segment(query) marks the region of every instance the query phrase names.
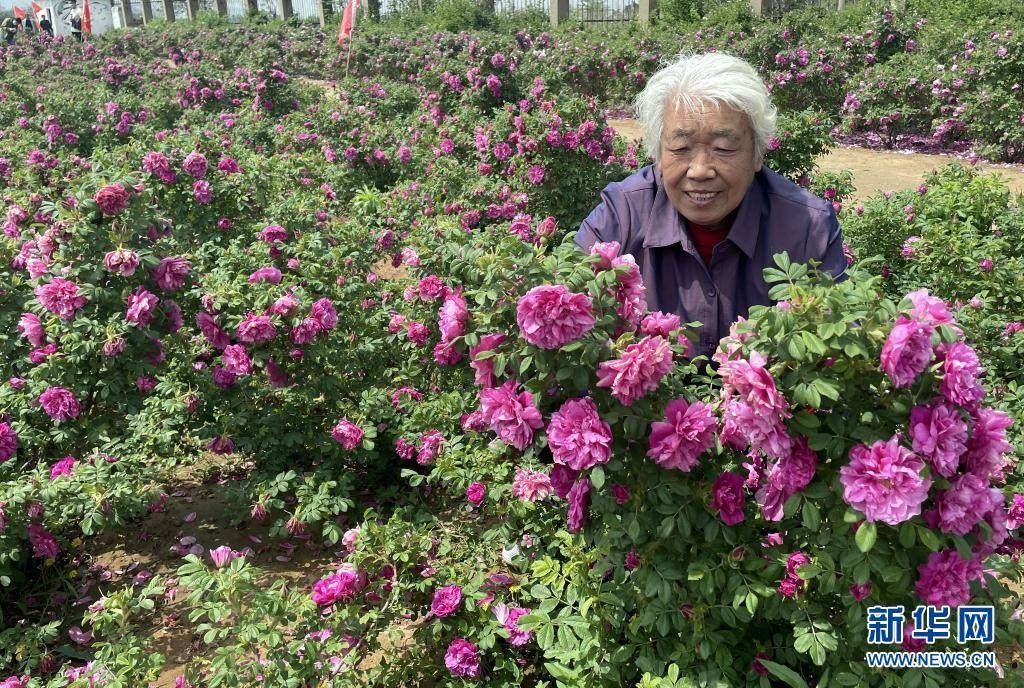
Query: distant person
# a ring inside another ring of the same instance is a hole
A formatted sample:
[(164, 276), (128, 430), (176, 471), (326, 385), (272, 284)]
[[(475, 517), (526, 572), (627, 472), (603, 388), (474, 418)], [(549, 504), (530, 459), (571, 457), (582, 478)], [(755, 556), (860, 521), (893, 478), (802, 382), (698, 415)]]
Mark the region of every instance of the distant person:
[(37, 31), (34, 23), (31, 17), (27, 17), (24, 21), (24, 29), (27, 34), (33, 34)]
[(80, 42), (83, 42), (82, 27), (82, 17), (80, 11), (76, 9), (71, 16), (72, 36)]
[(0, 31), (2, 31), (6, 45), (11, 46), (15, 44), (16, 35), (18, 28), (18, 26), (14, 18), (10, 17), (5, 17), (0, 23)]
[(51, 23), (49, 19), (44, 15), (42, 19), (39, 22), (39, 27), (40, 31), (46, 34), (51, 37), (53, 37), (53, 28)]

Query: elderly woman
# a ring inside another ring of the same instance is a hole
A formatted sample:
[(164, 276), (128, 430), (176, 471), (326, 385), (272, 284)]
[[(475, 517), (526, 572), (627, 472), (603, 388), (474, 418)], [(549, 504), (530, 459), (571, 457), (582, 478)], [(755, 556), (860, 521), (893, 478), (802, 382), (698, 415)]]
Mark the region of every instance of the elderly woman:
[(745, 316), (752, 305), (772, 303), (761, 271), (773, 265), (772, 255), (785, 250), (794, 262), (818, 261), (822, 270), (840, 278), (846, 266), (840, 229), (832, 205), (763, 166), (764, 155), (775, 132), (776, 110), (760, 77), (748, 63), (729, 54), (684, 55), (654, 75), (636, 101), (636, 111), (644, 136), (644, 146), (654, 163), (603, 190), (601, 202), (584, 221), (575, 236), (576, 245), (589, 250), (596, 242), (619, 242), (622, 252), (634, 255), (645, 283), (649, 309), (678, 314), (684, 322), (701, 321), (697, 353), (710, 354), (738, 316)]

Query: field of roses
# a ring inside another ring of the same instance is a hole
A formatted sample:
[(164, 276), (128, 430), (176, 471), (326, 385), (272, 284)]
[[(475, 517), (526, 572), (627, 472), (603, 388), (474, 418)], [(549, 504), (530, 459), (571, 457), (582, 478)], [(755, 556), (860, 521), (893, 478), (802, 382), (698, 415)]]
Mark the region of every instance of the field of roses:
[[(4, 201), (0, 276), (0, 687), (193, 686), (926, 686), (1024, 685), (1023, 573), (1024, 479), (1017, 467), (1024, 409), (1024, 215), (1003, 182), (956, 164), (922, 178), (919, 188), (852, 202), (850, 176), (818, 173), (813, 160), (841, 139), (875, 145), (915, 145), (1010, 161), (1024, 156), (1024, 13), (1010, 1), (977, 3), (858, 3), (842, 14), (800, 9), (775, 21), (750, 17), (745, 3), (720, 4), (695, 23), (609, 30), (518, 25), (516, 31), (366, 24), (356, 36), (350, 61), (320, 27), (253, 21), (231, 26), (210, 19), (110, 34), (92, 42), (26, 41), (0, 51), (0, 172)], [(760, 67), (783, 112), (767, 163), (835, 204), (847, 240), (848, 278), (838, 284), (780, 253), (765, 277), (777, 302), (736, 323), (711, 361), (691, 355), (695, 324), (647, 308), (636, 262), (612, 242), (581, 254), (570, 238), (605, 186), (647, 163), (643, 152), (607, 127), (663, 60), (682, 50), (731, 50)], [(309, 578), (271, 576), (252, 554), (201, 532), (163, 543), (176, 559), (170, 572), (113, 583), (92, 565), (101, 536), (142, 537), (142, 520), (174, 508), (181, 472), (197, 465), (217, 478), (227, 519), (243, 529), (259, 524), (287, 548), (316, 546), (330, 562)], [(953, 640), (926, 642), (909, 613), (918, 605), (994, 605), (995, 643), (997, 670), (867, 669), (865, 651), (964, 649)], [(902, 644), (868, 646), (868, 607), (905, 606)], [(154, 630), (172, 626), (190, 639), (190, 661), (172, 670)]]

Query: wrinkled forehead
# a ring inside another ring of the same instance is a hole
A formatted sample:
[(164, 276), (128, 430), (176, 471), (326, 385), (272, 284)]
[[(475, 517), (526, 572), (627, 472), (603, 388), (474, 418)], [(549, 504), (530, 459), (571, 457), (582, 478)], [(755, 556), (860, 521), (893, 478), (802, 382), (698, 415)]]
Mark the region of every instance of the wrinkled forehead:
[(663, 114), (662, 138), (690, 137), (699, 136), (723, 137), (740, 141), (754, 139), (749, 115), (726, 104), (713, 100), (679, 97), (670, 100), (666, 103)]

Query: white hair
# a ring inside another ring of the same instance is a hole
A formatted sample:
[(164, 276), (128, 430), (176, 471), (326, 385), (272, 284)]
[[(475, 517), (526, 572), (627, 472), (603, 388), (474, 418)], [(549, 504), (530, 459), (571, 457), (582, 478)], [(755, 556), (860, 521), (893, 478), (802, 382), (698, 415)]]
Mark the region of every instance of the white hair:
[(662, 134), (665, 110), (670, 100), (679, 108), (692, 112), (703, 112), (709, 104), (718, 107), (725, 105), (748, 115), (754, 138), (754, 156), (757, 161), (762, 159), (776, 130), (777, 110), (772, 103), (766, 86), (754, 68), (744, 60), (729, 54), (715, 52), (695, 55), (683, 54), (653, 75), (634, 103), (635, 112), (643, 133), (643, 144), (649, 156), (656, 162), (660, 161)]

